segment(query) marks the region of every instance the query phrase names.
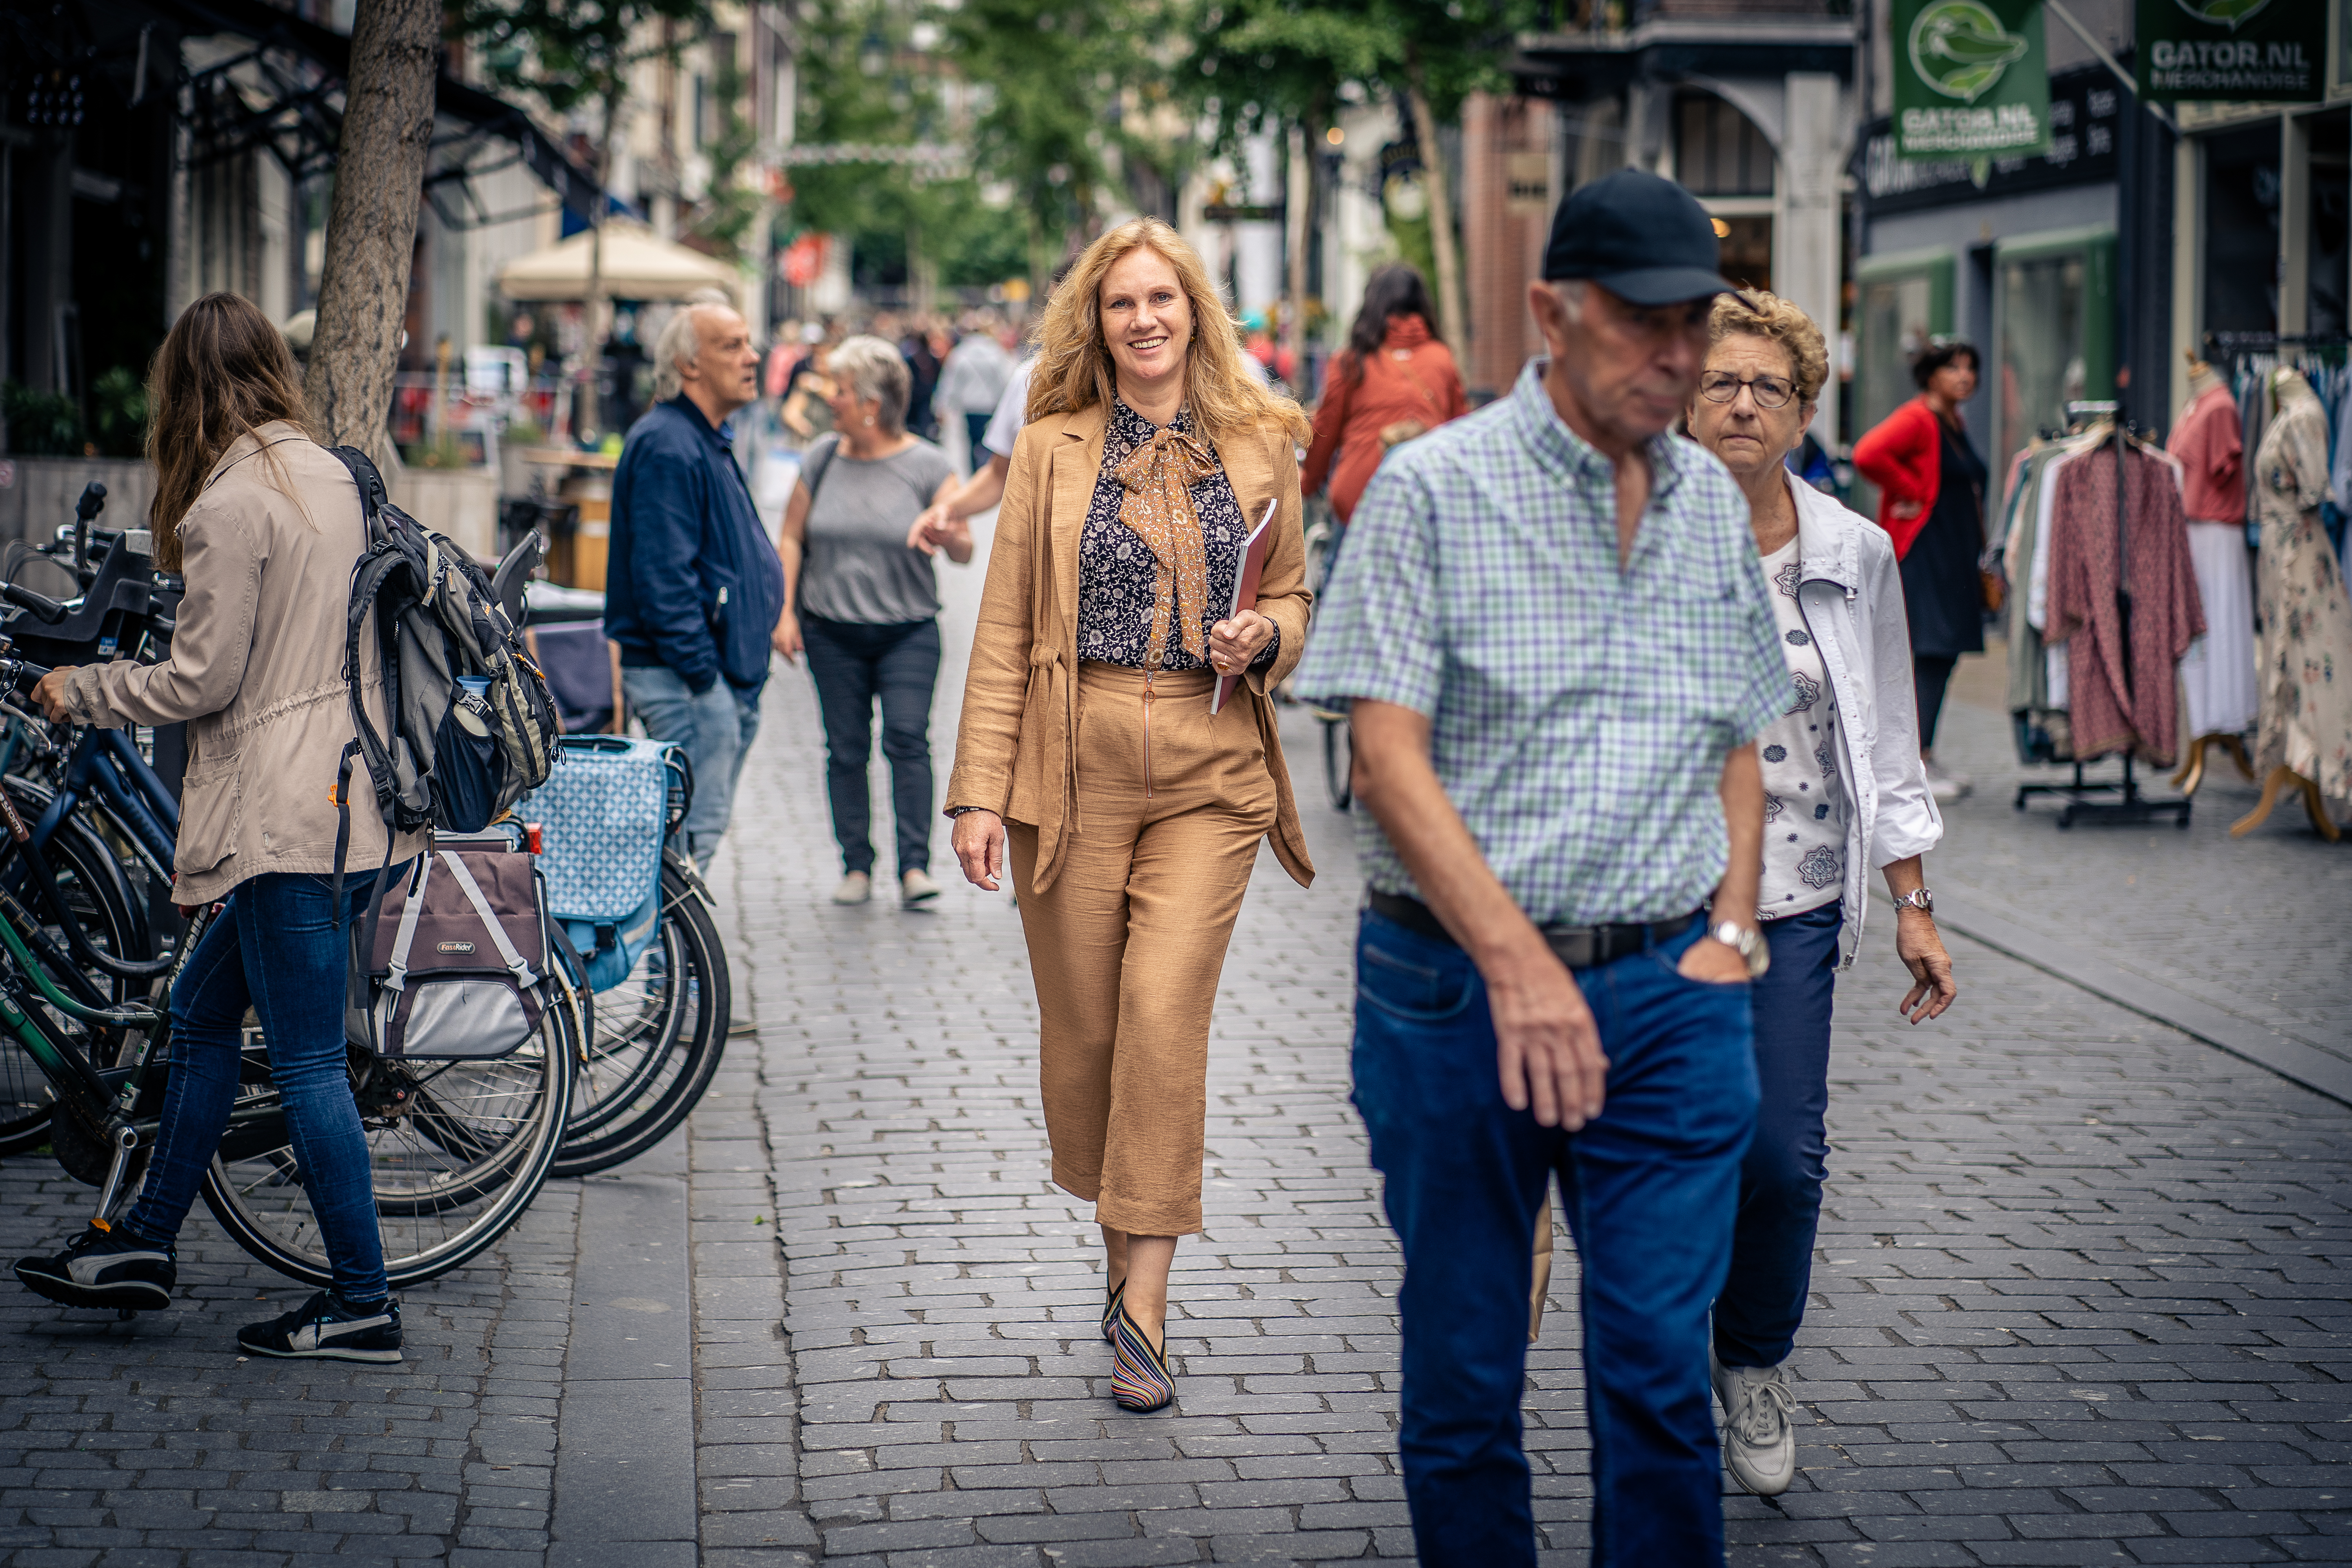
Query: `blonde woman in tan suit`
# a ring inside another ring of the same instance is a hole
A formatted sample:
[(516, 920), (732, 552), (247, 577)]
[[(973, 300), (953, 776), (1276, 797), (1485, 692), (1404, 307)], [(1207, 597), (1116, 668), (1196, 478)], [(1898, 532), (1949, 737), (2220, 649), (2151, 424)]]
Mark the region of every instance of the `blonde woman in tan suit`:
[[(1207, 1037), (1222, 963), (1262, 838), (1302, 887), (1312, 879), (1269, 694), (1302, 655), (1308, 614), (1297, 450), (1311, 432), (1297, 405), (1273, 395), (1243, 364), (1238, 331), (1197, 254), (1163, 221), (1140, 217), (1091, 245), (1049, 304), (992, 551), (947, 799), (957, 858), (971, 882), (993, 891), (1009, 858), (1041, 1005), (1041, 1083), (1055, 1184), (1095, 1205), (1108, 1256), (1103, 1334), (1114, 1350), (1113, 1397), (1128, 1410), (1158, 1410), (1176, 1394), (1164, 1350), (1170, 1273), (1179, 1237), (1201, 1230)], [(1227, 618), (1245, 535), (1274, 503), (1274, 542), (1255, 604)], [(1211, 692), (1220, 672), (1245, 676), (1236, 698), (1211, 715)]]

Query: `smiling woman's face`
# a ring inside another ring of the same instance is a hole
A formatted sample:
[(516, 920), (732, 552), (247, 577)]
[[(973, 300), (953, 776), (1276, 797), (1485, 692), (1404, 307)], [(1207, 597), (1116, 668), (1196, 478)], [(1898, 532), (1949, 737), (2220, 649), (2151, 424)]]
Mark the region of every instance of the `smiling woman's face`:
[[(1691, 437), (1716, 455), (1740, 481), (1783, 459), (1801, 439), (1813, 408), (1792, 396), (1779, 409), (1766, 409), (1758, 405), (1752, 387), (1740, 387), (1728, 402), (1715, 402), (1702, 392), (1692, 400), (1689, 422)], [(1791, 353), (1778, 342), (1755, 333), (1733, 332), (1711, 347), (1701, 375), (1702, 385), (1719, 373), (1744, 382), (1769, 376), (1793, 384), (1795, 374)]]
[(1192, 305), (1171, 262), (1146, 246), (1138, 246), (1114, 263), (1102, 279), (1097, 304), (1105, 339), (1121, 383), (1149, 385), (1182, 374), (1193, 331)]

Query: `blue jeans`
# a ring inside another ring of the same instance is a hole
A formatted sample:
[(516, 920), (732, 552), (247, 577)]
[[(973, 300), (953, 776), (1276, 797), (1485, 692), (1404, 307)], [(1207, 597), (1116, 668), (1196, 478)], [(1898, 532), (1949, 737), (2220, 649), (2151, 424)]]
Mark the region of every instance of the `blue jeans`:
[(1593, 1568), (1663, 1568), (1722, 1562), (1721, 1481), (1706, 1363), (1707, 1313), (1725, 1277), (1738, 1172), (1758, 1102), (1748, 986), (1687, 981), (1675, 968), (1698, 927), (1643, 952), (1576, 974), (1610, 1062), (1603, 1114), (1572, 1136), (1503, 1103), (1486, 989), (1466, 953), (1367, 911), (1360, 925), (1353, 1098), (1369, 1128), (1373, 1164), (1386, 1175), (1385, 1207), (1404, 1247), (1401, 1457), (1421, 1563), (1427, 1568), (1506, 1568), (1536, 1563), (1529, 1474), (1520, 1435), (1533, 1226), (1549, 1176), (1556, 1172), (1582, 1263), (1580, 1311), (1593, 1451)]
[(1761, 1094), (1756, 1131), (1742, 1166), (1729, 1274), (1714, 1312), (1716, 1354), (1727, 1366), (1771, 1367), (1788, 1359), (1805, 1308), (1826, 1165), (1825, 1118), (1833, 990), (1843, 917), (1841, 902), (1764, 924), (1772, 963), (1753, 988), (1755, 1056)]
[(898, 871), (928, 870), (935, 792), (928, 731), (942, 645), (936, 619), (894, 624), (846, 623), (804, 614), (802, 619), (809, 668), (819, 701), (827, 747), (827, 787), (834, 827), (846, 873), (871, 873), (875, 862), (868, 765), (873, 745), (873, 713), (878, 699), (882, 718), (882, 749), (890, 769)]
[(759, 726), (758, 692), (744, 692), (721, 677), (699, 696), (667, 666), (623, 667), (623, 687), (625, 702), (651, 739), (679, 744), (687, 753), (694, 782), (693, 802), (681, 828), (697, 867), (707, 871), (730, 819), (733, 793)]
[[(239, 1083), (242, 1027), (248, 1006), (258, 1013), (298, 1169), (331, 1262), (334, 1292), (348, 1305), (372, 1304), (388, 1294), (372, 1183), (372, 1160), (350, 1085), (344, 1032), (347, 948), (335, 917), (330, 878), (319, 874), (264, 874), (238, 885), (173, 986), (170, 1071), (158, 1142), (128, 1226), (140, 1236), (167, 1244), (176, 1238), (226, 1129)], [(376, 879), (359, 875), (345, 883), (346, 918), (363, 910)]]

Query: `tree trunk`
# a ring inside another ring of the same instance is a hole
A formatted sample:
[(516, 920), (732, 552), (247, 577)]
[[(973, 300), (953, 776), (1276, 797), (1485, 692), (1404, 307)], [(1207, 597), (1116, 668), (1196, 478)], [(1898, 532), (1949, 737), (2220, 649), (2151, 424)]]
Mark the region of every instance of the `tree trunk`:
[(1314, 391), (1307, 384), (1305, 314), (1308, 288), (1307, 255), (1315, 206), (1312, 164), (1307, 147), (1305, 124), (1291, 126), (1286, 138), (1286, 219), (1287, 304), (1282, 326), (1282, 340), (1292, 356), (1293, 394), (1304, 402)]
[(1434, 118), (1416, 71), (1406, 93), (1422, 160), (1423, 186), (1426, 194), (1435, 267), (1441, 335), (1454, 353), (1465, 359), (1468, 353), (1466, 310), (1463, 290), (1450, 186)]
[(603, 324), (604, 294), (602, 241), (607, 213), (606, 191), (610, 182), (613, 143), (619, 117), (621, 93), (617, 88), (604, 99), (603, 132), (596, 164), (597, 186), (592, 204), (590, 268), (586, 289), (583, 358), (573, 425), (577, 438), (582, 444), (593, 447), (602, 438), (600, 387), (604, 331)]
[(416, 226), (434, 117), (443, 8), (439, 0), (358, 0), (315, 328), (304, 390), (311, 415), (329, 443), (357, 445), (386, 467), (397, 462), (386, 425), (407, 301)]

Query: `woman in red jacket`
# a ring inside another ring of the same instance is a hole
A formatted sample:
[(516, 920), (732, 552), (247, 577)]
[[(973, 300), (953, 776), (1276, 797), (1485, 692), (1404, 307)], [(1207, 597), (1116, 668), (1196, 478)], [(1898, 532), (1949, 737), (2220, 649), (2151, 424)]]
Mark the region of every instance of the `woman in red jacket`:
[(1920, 394), (1855, 443), (1854, 466), (1881, 490), (1878, 521), (1893, 540), (1900, 565), (1911, 638), (1921, 746), (1930, 788), (1939, 801), (1966, 794), (1969, 781), (1938, 767), (1933, 760), (1934, 739), (1948, 684), (1960, 654), (1982, 652), (1982, 585), (1978, 565), (1984, 547), (1983, 510), (1987, 468), (1969, 440), (1958, 409), (1976, 391), (1979, 362), (1976, 349), (1962, 341), (1946, 341), (1928, 347), (1912, 365)]
[(1389, 447), (1467, 412), (1466, 400), (1453, 355), (1430, 329), (1434, 314), (1423, 277), (1408, 264), (1391, 263), (1372, 273), (1346, 348), (1330, 360), (1314, 421), (1314, 436), (1302, 475), (1303, 493), (1313, 495), (1329, 480), (1329, 503), (1341, 524), (1347, 523), (1360, 495)]

